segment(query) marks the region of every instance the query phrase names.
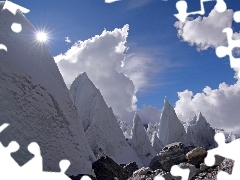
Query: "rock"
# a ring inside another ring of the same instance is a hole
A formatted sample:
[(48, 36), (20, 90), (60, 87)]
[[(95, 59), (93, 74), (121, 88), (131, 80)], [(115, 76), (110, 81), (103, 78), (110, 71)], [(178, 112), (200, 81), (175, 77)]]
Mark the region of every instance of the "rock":
[(217, 155), (215, 155), (215, 162), (214, 166), (218, 166), (223, 162), (225, 158), (221, 156)]
[(196, 148), (195, 146), (186, 146), (185, 151), (186, 154)]
[(209, 168), (206, 164), (202, 163), (200, 165), (200, 170), (201, 172), (205, 171)]
[(92, 164), (92, 168), (94, 169), (94, 172), (98, 180), (99, 179), (112, 179), (117, 178), (119, 180), (125, 180), (129, 177), (128, 176), (125, 172), (124, 169), (110, 158), (107, 156), (102, 156), (101, 158), (96, 161)]
[(207, 152), (204, 148), (200, 147), (196, 148), (186, 154), (186, 159), (187, 159), (189, 163), (194, 165), (198, 168), (199, 168), (201, 163), (203, 163), (206, 156), (207, 156)]
[(139, 169), (136, 163), (137, 162), (134, 162), (130, 163), (123, 167), (123, 168), (128, 175), (129, 173), (129, 177), (133, 175), (133, 173)]
[[(189, 180), (193, 177), (195, 176), (197, 171), (195, 166), (191, 164), (187, 163), (181, 163), (179, 164), (180, 168), (185, 169), (189, 169), (190, 170), (189, 179), (188, 177)], [(177, 176), (173, 176), (175, 180), (180, 180), (183, 178), (179, 176), (175, 177)]]
[(166, 171), (170, 171), (171, 167), (174, 165), (180, 164), (181, 163), (186, 162), (185, 155), (185, 146), (180, 142), (176, 142), (178, 143), (173, 143), (166, 146), (162, 149), (158, 155), (154, 157), (150, 163), (149, 167), (153, 170), (160, 169), (162, 169)]
[(163, 171), (162, 169), (158, 169), (154, 171), (153, 171), (148, 167), (144, 167), (134, 172), (132, 177), (131, 177), (127, 180), (152, 180), (157, 176), (159, 175), (165, 178), (165, 180), (172, 180), (172, 177), (170, 173), (168, 172)]

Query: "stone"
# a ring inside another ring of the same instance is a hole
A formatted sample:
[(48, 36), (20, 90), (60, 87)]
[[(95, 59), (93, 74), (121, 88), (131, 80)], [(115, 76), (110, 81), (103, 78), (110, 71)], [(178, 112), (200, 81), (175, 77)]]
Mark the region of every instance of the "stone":
[(101, 158), (96, 161), (92, 164), (92, 168), (94, 169), (94, 172), (98, 180), (99, 179), (111, 179), (126, 180), (128, 177), (127, 173), (125, 172), (123, 168), (111, 159), (110, 157), (106, 156), (102, 156)]
[(204, 148), (200, 147), (198, 147), (194, 149), (186, 154), (186, 159), (187, 159), (189, 163), (194, 165), (198, 168), (199, 168), (201, 163), (203, 163), (206, 156), (207, 156), (207, 152)]
[(160, 175), (166, 179), (164, 180), (172, 180), (172, 175), (168, 172), (163, 171), (162, 169), (158, 169), (154, 171), (153, 171), (148, 167), (142, 167), (142, 168), (134, 172), (132, 177), (131, 177), (127, 180), (152, 180), (156, 177)]
[(215, 155), (215, 164), (213, 165), (218, 166), (224, 161), (225, 158), (221, 156), (217, 155)]
[(133, 173), (139, 169), (137, 164), (135, 163), (137, 162), (134, 162), (130, 163), (123, 167), (123, 169), (127, 172), (125, 173), (129, 174), (129, 177), (133, 175)]
[(173, 143), (166, 146), (161, 150), (159, 154), (152, 159), (149, 166), (152, 170), (161, 169), (162, 169), (169, 172), (171, 168), (173, 165), (177, 165), (181, 163), (186, 162), (185, 153), (185, 146), (180, 142), (175, 142), (177, 143)]

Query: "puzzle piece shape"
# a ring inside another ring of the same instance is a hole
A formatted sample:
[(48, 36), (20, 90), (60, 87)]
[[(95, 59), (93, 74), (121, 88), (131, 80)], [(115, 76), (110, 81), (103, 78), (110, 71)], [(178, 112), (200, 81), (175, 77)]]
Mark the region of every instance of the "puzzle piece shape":
[[(228, 42), (228, 47), (222, 46), (217, 47), (216, 50), (216, 54), (219, 58), (226, 57), (224, 56), (228, 55), (230, 60), (230, 64), (231, 68), (240, 68), (240, 58), (234, 58), (232, 54), (232, 50), (237, 47), (239, 47), (240, 49), (240, 40), (233, 40), (232, 38), (233, 34), (233, 30), (230, 28), (226, 28), (222, 31), (226, 33)], [(240, 77), (240, 72), (239, 70), (238, 76)]]
[(181, 176), (182, 177), (181, 180), (189, 180), (190, 169), (189, 171), (189, 169), (185, 169), (181, 168), (177, 165), (175, 165), (171, 167), (171, 174), (174, 176)]
[(235, 12), (233, 17), (235, 22), (240, 23), (240, 11), (237, 11)]
[(0, 133), (10, 125), (7, 123), (5, 123), (1, 125), (0, 128)]
[(11, 2), (11, 1), (6, 0), (4, 6), (3, 5), (3, 10), (7, 9), (8, 10), (13, 14), (16, 15), (17, 11), (19, 10), (23, 13), (29, 13), (30, 11), (30, 10), (21, 6)]
[(165, 180), (165, 178), (159, 175), (155, 177), (154, 176), (154, 180)]
[(111, 3), (116, 2), (121, 0), (105, 0), (105, 3)]
[(0, 44), (0, 51), (1, 49), (7, 51), (7, 47), (3, 44)]
[[(11, 1), (6, 0), (2, 10), (6, 10), (6, 9), (12, 13), (12, 14), (16, 15), (16, 14), (19, 9), (22, 13), (26, 13), (30, 12), (30, 10), (16, 4), (11, 2)], [(12, 31), (16, 33), (20, 33), (22, 30), (22, 25), (18, 23), (13, 22), (12, 26), (11, 27)], [(0, 44), (0, 50), (2, 49), (6, 51), (7, 51), (7, 47), (3, 44)]]
[(217, 2), (214, 8), (220, 13), (225, 12), (227, 10), (227, 6), (225, 2), (223, 1), (225, 0), (217, 0)]
[[(28, 145), (28, 151), (34, 155), (35, 156), (31, 160), (21, 167), (17, 164), (17, 163), (11, 156), (11, 154), (19, 150), (19, 146), (20, 147), (18, 143), (14, 141), (12, 141), (6, 148), (3, 146), (1, 142), (0, 143), (0, 167), (1, 171), (0, 175), (0, 179), (3, 179), (7, 177), (7, 179), (19, 179), (30, 180), (34, 179), (39, 180), (50, 180), (54, 179), (63, 180), (70, 180), (70, 179), (65, 173), (69, 166), (70, 166), (70, 162), (67, 160), (62, 160), (59, 164), (60, 170), (62, 171), (58, 172), (43, 172), (43, 165), (40, 148), (38, 144), (34, 142)], [(0, 133), (10, 125), (6, 123), (4, 123), (4, 124), (0, 126)], [(86, 179), (86, 177), (82, 180), (90, 180), (91, 178)]]
[(82, 177), (81, 180), (92, 180), (90, 177), (85, 175), (85, 176)]
[[(211, 0), (200, 0), (201, 9), (200, 11), (190, 12), (189, 13), (187, 12), (188, 6), (186, 1), (184, 0), (178, 0), (180, 1), (176, 2), (176, 9), (178, 10), (178, 14), (173, 15), (179, 20), (182, 22), (185, 22), (186, 18), (190, 15), (201, 14), (199, 15), (204, 15), (205, 13), (205, 9), (203, 4), (204, 2), (213, 1)], [(218, 4), (218, 1), (217, 2)]]
[(215, 136), (215, 140), (218, 144), (218, 147), (214, 149), (209, 150), (206, 158), (205, 159), (205, 164), (208, 166), (213, 166), (215, 163), (215, 155), (223, 156), (223, 157), (234, 160), (234, 166), (232, 172), (232, 174), (230, 175), (226, 173), (221, 171), (218, 175), (217, 178), (219, 180), (234, 180), (239, 179), (240, 175), (240, 170), (239, 172), (240, 166), (239, 150), (240, 148), (240, 140), (238, 139), (235, 140), (229, 143), (225, 143), (225, 137), (223, 133), (217, 133)]
[[(205, 13), (205, 9), (203, 3), (205, 2), (212, 1), (214, 0), (200, 0), (201, 9), (200, 11), (190, 12), (189, 13), (187, 12), (188, 6), (186, 1), (184, 0), (178, 0), (180, 1), (176, 2), (176, 9), (178, 10), (178, 14), (173, 15), (181, 21), (181, 22), (185, 22), (186, 18), (190, 15), (196, 15), (194, 14), (204, 15)], [(215, 8), (218, 12), (222, 12), (226, 11), (227, 7), (225, 2), (223, 1), (225, 0), (217, 0), (217, 2), (215, 6)]]
[[(0, 163), (1, 175), (0, 177), (10, 177), (8, 176), (11, 175), (11, 179), (14, 179), (19, 177), (16, 175), (20, 173), (20, 169), (19, 165), (16, 162), (11, 156), (11, 153), (16, 152), (19, 148), (19, 146), (17, 142), (13, 141), (5, 148), (0, 142)], [(15, 173), (12, 173), (13, 172)], [(1, 179), (3, 178), (0, 178)]]

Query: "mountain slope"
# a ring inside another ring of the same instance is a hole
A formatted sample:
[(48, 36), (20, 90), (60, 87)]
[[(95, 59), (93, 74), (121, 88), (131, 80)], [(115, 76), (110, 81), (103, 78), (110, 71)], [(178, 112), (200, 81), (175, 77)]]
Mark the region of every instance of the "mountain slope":
[[(20, 165), (24, 164), (33, 156), (27, 151), (27, 146), (33, 141), (37, 142), (40, 146), (43, 159), (44, 170), (49, 171), (59, 171), (59, 161), (62, 159), (70, 159), (71, 165), (67, 173), (75, 175), (82, 173), (93, 174), (91, 163), (95, 158), (86, 140), (85, 134), (75, 106), (70, 96), (66, 86), (55, 62), (45, 44), (36, 41), (35, 33), (36, 29), (19, 11), (15, 16), (7, 10), (2, 10), (4, 4), (0, 2), (0, 43), (7, 46), (8, 51), (0, 50), (0, 124), (7, 123), (11, 125), (0, 134), (0, 139), (5, 147), (10, 142), (14, 140), (20, 144), (21, 149), (12, 155)], [(13, 22), (21, 23), (23, 30), (19, 34), (15, 33), (10, 29)]]
[(102, 155), (106, 155), (110, 157), (119, 164), (126, 164), (132, 162), (136, 162), (140, 166), (142, 166), (142, 162), (131, 147), (127, 143), (121, 129), (120, 128), (116, 118), (111, 108), (108, 107), (102, 96), (100, 92), (91, 81), (88, 77), (86, 73), (82, 73), (75, 79), (70, 88), (70, 93), (71, 93), (75, 103), (78, 107), (80, 116), (83, 121), (84, 127), (90, 146), (94, 153), (97, 157), (101, 157)]
[(214, 135), (215, 135), (215, 131), (206, 120), (202, 115), (200, 111), (197, 115), (197, 116), (195, 115), (193, 119), (189, 122), (188, 121), (187, 131), (187, 135), (189, 138), (191, 145), (195, 146), (196, 147), (201, 147), (208, 148), (215, 144)]
[(151, 160), (155, 157), (157, 153), (156, 152), (153, 148), (150, 142), (145, 129), (142, 122), (140, 118), (137, 114), (135, 114), (133, 122), (132, 137), (131, 141), (131, 145), (136, 152), (138, 156), (139, 157), (141, 158), (144, 165), (147, 166), (148, 166)]
[(151, 143), (154, 149), (158, 154), (163, 147), (164, 147), (162, 143), (157, 136), (157, 132), (155, 131), (154, 131), (152, 136)]
[(158, 136), (161, 142), (162, 142), (164, 146), (171, 143), (177, 142), (181, 142), (185, 144), (186, 144), (186, 135), (185, 130), (183, 125), (178, 118), (173, 108), (169, 103), (167, 99), (165, 97), (164, 103), (164, 107), (163, 107), (160, 119), (160, 125), (158, 131)]

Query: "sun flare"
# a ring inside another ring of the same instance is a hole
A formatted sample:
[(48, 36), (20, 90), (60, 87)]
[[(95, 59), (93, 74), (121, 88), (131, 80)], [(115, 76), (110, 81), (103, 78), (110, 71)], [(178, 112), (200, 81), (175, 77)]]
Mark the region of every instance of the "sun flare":
[(37, 40), (40, 42), (46, 42), (48, 39), (47, 34), (44, 32), (38, 32), (37, 35)]

